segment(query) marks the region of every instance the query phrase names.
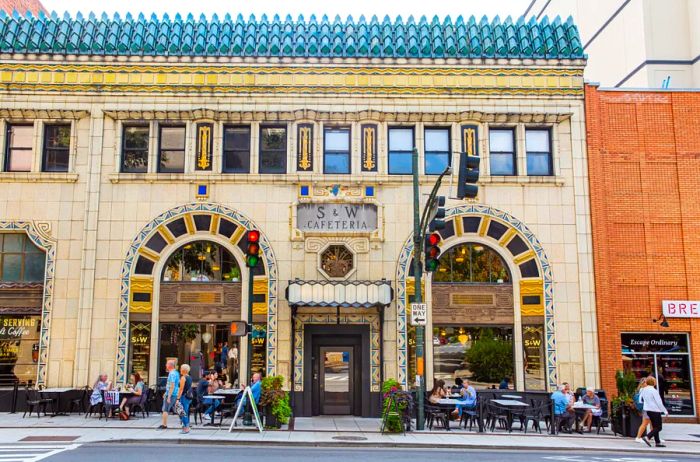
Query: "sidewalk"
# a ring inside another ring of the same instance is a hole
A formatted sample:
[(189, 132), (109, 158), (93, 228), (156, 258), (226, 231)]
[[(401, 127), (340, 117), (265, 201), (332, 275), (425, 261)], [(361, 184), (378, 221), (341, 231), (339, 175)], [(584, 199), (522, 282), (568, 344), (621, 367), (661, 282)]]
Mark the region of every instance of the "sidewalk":
[(295, 430), (267, 431), (260, 433), (255, 429), (235, 429), (229, 434), (227, 424), (223, 427), (212, 427), (194, 426), (189, 435), (180, 434), (178, 418), (170, 417), (168, 430), (157, 430), (161, 418), (152, 413), (151, 417), (126, 421), (112, 420), (108, 421), (74, 415), (57, 417), (25, 418), (20, 414), (0, 414), (0, 444), (17, 443), (28, 437), (34, 442), (49, 441), (81, 444), (103, 442), (164, 442), (202, 444), (262, 444), (329, 446), (356, 446), (460, 448), (525, 449), (620, 451), (648, 453), (662, 452), (668, 454), (700, 454), (700, 424), (665, 424), (663, 433), (667, 441), (667, 449), (649, 448), (632, 440), (613, 436), (608, 428), (605, 434), (563, 435), (554, 436), (545, 434), (515, 432), (510, 434), (504, 432), (484, 433), (468, 432), (464, 430), (411, 432), (404, 435), (379, 433), (380, 420), (376, 419), (364, 419), (349, 417), (330, 417), (296, 418), (294, 426)]

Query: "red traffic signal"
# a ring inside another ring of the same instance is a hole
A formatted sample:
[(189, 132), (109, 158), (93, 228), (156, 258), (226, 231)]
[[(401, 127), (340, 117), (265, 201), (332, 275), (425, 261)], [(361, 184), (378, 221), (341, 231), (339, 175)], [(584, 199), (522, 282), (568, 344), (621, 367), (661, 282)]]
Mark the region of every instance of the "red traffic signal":
[(246, 265), (251, 268), (253, 268), (258, 265), (259, 260), (259, 256), (260, 246), (259, 242), (260, 238), (260, 232), (257, 230), (249, 230), (246, 235), (247, 239), (246, 254)]
[(435, 232), (430, 234), (426, 237), (425, 256), (425, 270), (428, 272), (434, 272), (438, 268), (439, 264), (439, 258), (441, 251), (439, 245), (442, 239), (439, 233)]

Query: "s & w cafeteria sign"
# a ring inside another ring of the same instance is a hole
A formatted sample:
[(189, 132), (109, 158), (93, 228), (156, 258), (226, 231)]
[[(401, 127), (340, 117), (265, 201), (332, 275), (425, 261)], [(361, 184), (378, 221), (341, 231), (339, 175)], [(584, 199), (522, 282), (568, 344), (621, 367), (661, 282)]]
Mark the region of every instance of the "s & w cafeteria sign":
[(664, 300), (662, 303), (662, 309), (664, 316), (671, 318), (700, 318), (700, 301), (672, 301)]
[(297, 228), (304, 232), (327, 233), (368, 233), (377, 229), (377, 206), (373, 204), (346, 204), (324, 203), (307, 203), (297, 205)]

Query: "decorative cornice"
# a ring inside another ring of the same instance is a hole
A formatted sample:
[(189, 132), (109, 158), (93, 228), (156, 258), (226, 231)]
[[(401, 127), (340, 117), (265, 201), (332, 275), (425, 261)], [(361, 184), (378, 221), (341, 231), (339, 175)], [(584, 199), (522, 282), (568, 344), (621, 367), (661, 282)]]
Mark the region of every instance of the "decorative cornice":
[(12, 109), (0, 108), (0, 118), (19, 119), (45, 119), (49, 120), (53, 119), (62, 120), (76, 120), (90, 116), (90, 112), (86, 110), (47, 109), (32, 109), (16, 108)]

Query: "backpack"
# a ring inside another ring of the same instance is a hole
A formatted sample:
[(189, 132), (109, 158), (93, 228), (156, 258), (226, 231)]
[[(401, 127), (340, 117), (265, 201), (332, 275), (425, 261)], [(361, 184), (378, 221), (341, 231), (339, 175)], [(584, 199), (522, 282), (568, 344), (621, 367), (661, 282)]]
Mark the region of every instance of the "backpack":
[(643, 402), (641, 399), (641, 397), (639, 392), (638, 392), (633, 395), (633, 399), (636, 408), (640, 413), (643, 412)]

